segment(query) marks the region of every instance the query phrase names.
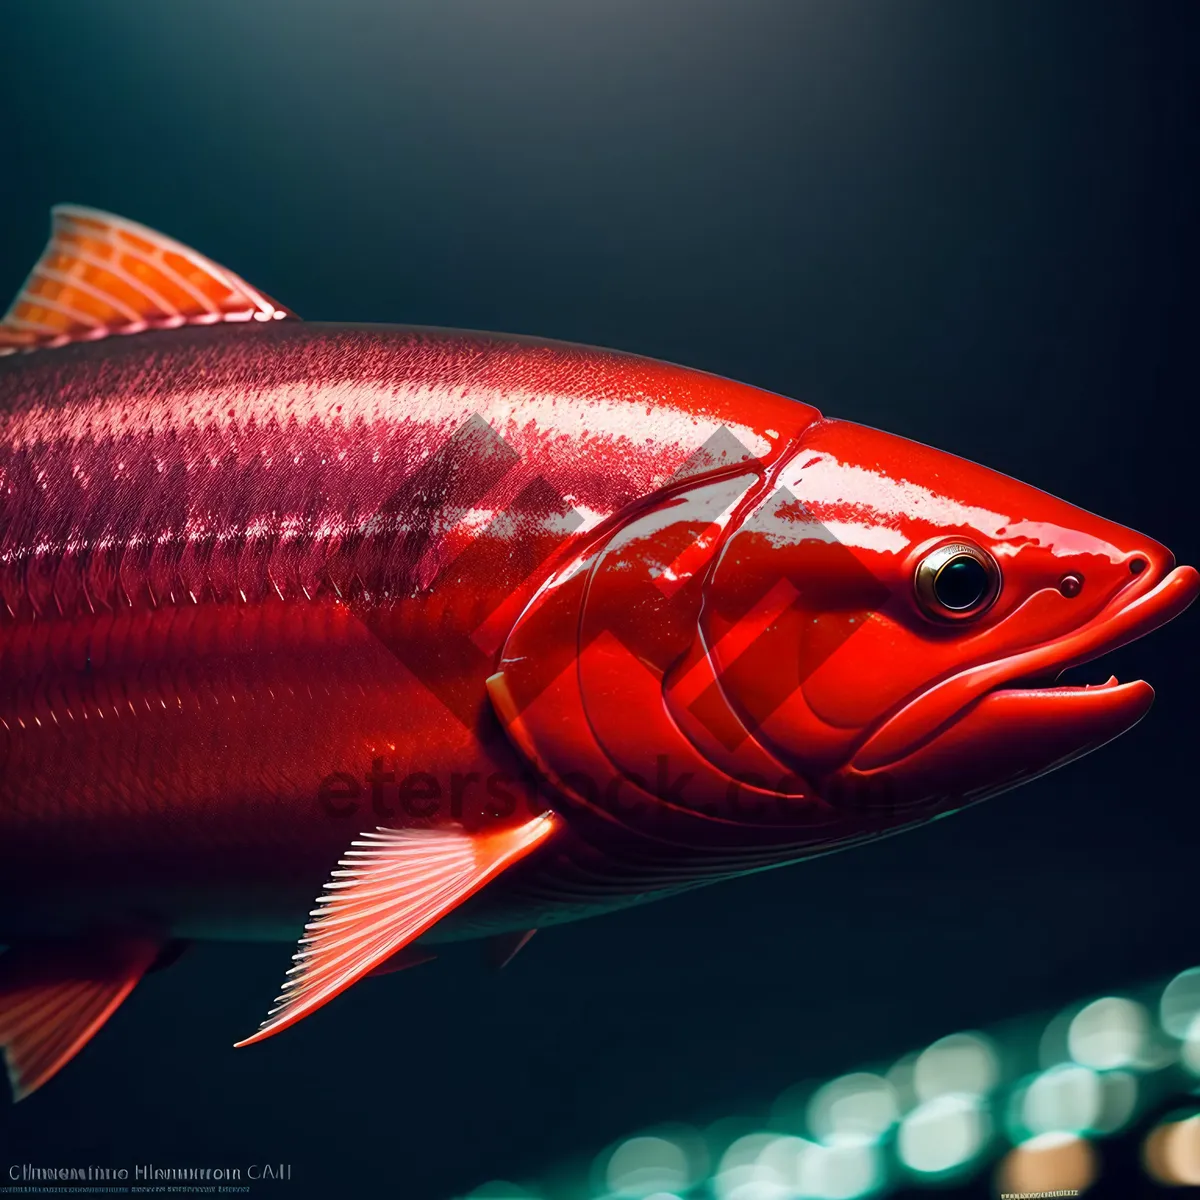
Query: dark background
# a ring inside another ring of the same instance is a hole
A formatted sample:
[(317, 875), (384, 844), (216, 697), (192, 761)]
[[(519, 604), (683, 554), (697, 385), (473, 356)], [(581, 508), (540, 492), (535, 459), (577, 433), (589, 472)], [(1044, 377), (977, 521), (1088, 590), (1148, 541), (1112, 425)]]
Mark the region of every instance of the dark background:
[[(489, 328), (620, 347), (725, 374), (984, 462), (1167, 542), (1183, 562), (1198, 560), (1196, 441), (1200, 5), (1109, 3), (569, 0), (124, 3), (7, 4), (0, 19), (0, 291), (14, 292), (45, 241), (48, 206), (65, 199), (117, 211), (193, 244), (309, 318)], [(945, 1034), (1171, 973), (1198, 961), (1195, 613), (1107, 662), (1120, 678), (1150, 678), (1159, 698), (1142, 726), (1087, 760), (947, 822), (871, 847), (541, 935), (503, 975), (488, 973), (475, 946), (453, 948), (431, 967), (367, 983), (285, 1036), (237, 1053), (230, 1044), (256, 1027), (289, 948), (205, 945), (143, 984), (75, 1063), (33, 1100), (0, 1115), (4, 1162), (293, 1163), (293, 1183), (278, 1195), (444, 1197), (492, 1178), (530, 1178), (652, 1121), (758, 1112), (783, 1086), (888, 1058)]]

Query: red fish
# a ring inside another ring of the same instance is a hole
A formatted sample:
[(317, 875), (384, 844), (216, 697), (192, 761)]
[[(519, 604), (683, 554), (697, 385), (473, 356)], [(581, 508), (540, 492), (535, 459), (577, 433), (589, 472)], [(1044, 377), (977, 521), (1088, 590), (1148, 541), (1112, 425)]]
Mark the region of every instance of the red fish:
[(745, 385), (630, 355), (531, 339), (424, 329), (307, 324), (219, 265), (151, 230), (94, 210), (60, 207), (43, 256), (0, 326), (0, 798), (0, 1031), (17, 1097), (38, 1088), (85, 1044), (141, 977), (195, 938), (301, 941), (281, 995), (250, 1043), (286, 1028), (365, 976), (421, 962), (435, 942), (488, 936), (501, 960), (537, 929), (916, 826), (1059, 766), (1117, 736), (1144, 716), (1154, 694), (1145, 682), (1055, 687), (1058, 674), (1171, 620), (1196, 597), (1200, 577), (1159, 543), (980, 466)]

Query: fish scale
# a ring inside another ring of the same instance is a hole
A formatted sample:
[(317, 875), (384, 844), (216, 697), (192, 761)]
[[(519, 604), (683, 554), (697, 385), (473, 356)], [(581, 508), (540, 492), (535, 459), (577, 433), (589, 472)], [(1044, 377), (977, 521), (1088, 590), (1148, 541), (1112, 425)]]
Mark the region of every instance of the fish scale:
[[(0, 938), (22, 946), (0, 958), (0, 1032), (18, 1099), (41, 1086), (88, 1040), (166, 946), (197, 938), (301, 942), (280, 997), (246, 1046), (305, 1018), (363, 977), (427, 961), (424, 944), (491, 936), (505, 962), (534, 930), (855, 845), (920, 824), (1077, 758), (1140, 720), (1153, 694), (1141, 681), (1087, 689), (1026, 686), (1171, 620), (1197, 595), (1200, 577), (1156, 542), (985, 468), (734, 381), (618, 352), (487, 333), (306, 323), (218, 263), (152, 230), (98, 210), (60, 206), (46, 251), (0, 324)], [(947, 600), (938, 572), (957, 563), (958, 590)]]

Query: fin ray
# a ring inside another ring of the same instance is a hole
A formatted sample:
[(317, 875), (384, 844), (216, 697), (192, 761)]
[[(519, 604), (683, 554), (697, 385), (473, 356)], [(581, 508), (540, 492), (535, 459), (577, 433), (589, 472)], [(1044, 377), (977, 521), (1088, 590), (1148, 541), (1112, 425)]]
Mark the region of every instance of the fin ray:
[(446, 830), (379, 829), (361, 837), (343, 859), (315, 909), (316, 919), (309, 923), (279, 995), (256, 1033), (235, 1044), (240, 1047), (262, 1040), (295, 1023), (398, 954), (455, 907), (543, 841), (557, 827), (557, 819), (547, 813), (514, 828), (474, 836), (458, 828)]
[(23, 1099), (49, 1080), (83, 1048), (129, 994), (159, 953), (160, 943), (147, 938), (127, 938), (109, 942), (76, 941), (18, 946), (0, 955), (0, 1038), (15, 1100)]
[(295, 316), (244, 280), (190, 248), (148, 228), (109, 213), (74, 205), (58, 205), (52, 210), (51, 235), (39, 259), (0, 323), (0, 355), (158, 328), (173, 328), (189, 324), (277, 320)]

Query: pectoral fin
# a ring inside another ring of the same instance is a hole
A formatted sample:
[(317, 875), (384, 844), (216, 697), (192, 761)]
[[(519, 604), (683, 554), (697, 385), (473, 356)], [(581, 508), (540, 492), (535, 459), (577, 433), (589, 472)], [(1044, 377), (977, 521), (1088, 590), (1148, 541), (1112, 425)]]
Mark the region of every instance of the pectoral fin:
[(0, 1036), (15, 1101), (19, 1101), (45, 1083), (75, 1056), (115, 1011), (158, 956), (162, 944), (152, 939), (131, 938), (59, 941), (17, 946), (0, 956)]
[(308, 1015), (405, 947), (496, 876), (529, 853), (555, 829), (558, 819), (548, 813), (512, 829), (475, 834), (460, 830), (394, 830), (379, 828), (355, 841), (319, 898), (280, 996), (257, 1032), (235, 1045), (244, 1046), (265, 1039)]

